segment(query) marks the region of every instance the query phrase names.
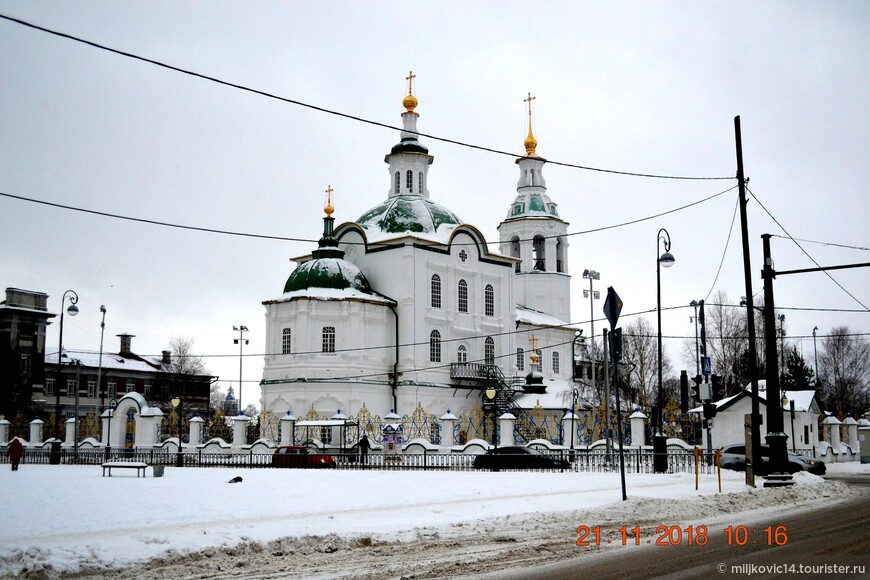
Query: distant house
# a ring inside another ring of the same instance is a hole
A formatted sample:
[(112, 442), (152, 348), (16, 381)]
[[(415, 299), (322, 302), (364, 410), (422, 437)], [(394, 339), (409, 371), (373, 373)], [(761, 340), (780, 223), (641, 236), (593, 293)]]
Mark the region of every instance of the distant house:
[[(784, 405), (780, 402), (777, 406), (782, 409), (784, 430), (788, 437), (787, 446), (789, 450), (794, 449), (797, 453), (815, 456), (819, 448), (819, 418), (823, 415), (815, 390), (784, 391), (788, 402)], [(717, 413), (711, 424), (712, 445), (713, 449), (745, 441), (745, 416), (751, 413), (752, 398), (750, 385), (743, 392), (716, 402)], [(762, 416), (762, 423), (760, 427), (761, 441), (764, 444), (768, 428), (767, 421), (766, 381), (759, 379), (759, 411)], [(688, 412), (703, 415), (702, 406)], [(703, 446), (707, 448), (707, 433), (704, 429)], [(792, 400), (795, 404), (792, 412)]]
[[(57, 348), (46, 355), (44, 392), (34, 392), (43, 402), (44, 416), (52, 415), (58, 407), (61, 415), (67, 418), (74, 416), (76, 387), (79, 394), (78, 408), (80, 417), (90, 414), (100, 415), (108, 406), (112, 399), (120, 399), (124, 394), (134, 392), (141, 394), (149, 404), (168, 410), (171, 406), (170, 400), (176, 397), (181, 398), (185, 416), (198, 412), (203, 416), (208, 415), (210, 388), (215, 377), (207, 375), (196, 375), (180, 373), (174, 364), (169, 351), (163, 351), (161, 357), (138, 355), (131, 350), (132, 334), (119, 334), (120, 348), (117, 353), (103, 352), (101, 360), (98, 352), (68, 349), (64, 348), (59, 369)], [(100, 369), (100, 383), (97, 378)], [(76, 361), (81, 361), (77, 369)]]
[(10, 419), (20, 413), (25, 414), (33, 408), (32, 397), (34, 390), (42, 391), (44, 381), (44, 364), (46, 329), (48, 320), (56, 316), (47, 311), (47, 294), (14, 288), (6, 288), (6, 300), (0, 303), (0, 414)]

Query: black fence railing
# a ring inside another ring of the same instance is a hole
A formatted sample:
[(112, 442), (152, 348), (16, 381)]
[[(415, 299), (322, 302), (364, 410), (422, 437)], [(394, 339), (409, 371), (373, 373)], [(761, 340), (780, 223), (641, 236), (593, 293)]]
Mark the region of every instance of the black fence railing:
[[(474, 454), (449, 453), (429, 451), (397, 454), (369, 453), (364, 457), (356, 453), (338, 450), (328, 450), (322, 454), (332, 456), (336, 469), (473, 471)], [(62, 449), (53, 456), (51, 449), (25, 450), (22, 464), (98, 465), (106, 461), (128, 461), (143, 462), (151, 465), (178, 466), (178, 453), (164, 450), (134, 449), (110, 449), (108, 455), (104, 449), (79, 450), (77, 454), (69, 449)], [(181, 453), (181, 466), (194, 468), (221, 467), (257, 468), (272, 467), (272, 454), (249, 451), (230, 453), (214, 453), (197, 451)], [(609, 453), (601, 450), (578, 450), (538, 450), (554, 458), (569, 460), (572, 467), (564, 471), (583, 472), (619, 472), (619, 456), (616, 450)], [(653, 453), (645, 449), (629, 448), (624, 451), (625, 473), (653, 473)], [(671, 449), (668, 453), (668, 473), (693, 473), (695, 468), (695, 456), (689, 451)], [(700, 456), (699, 471), (706, 474), (716, 473), (712, 455), (704, 453)], [(0, 464), (10, 463), (6, 448), (0, 450)]]

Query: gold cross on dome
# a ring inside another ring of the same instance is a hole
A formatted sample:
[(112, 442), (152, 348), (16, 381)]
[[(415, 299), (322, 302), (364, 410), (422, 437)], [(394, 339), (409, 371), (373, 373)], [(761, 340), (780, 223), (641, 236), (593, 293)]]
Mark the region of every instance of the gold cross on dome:
[(328, 204), (331, 204), (331, 193), (334, 191), (330, 184), (325, 191), (326, 192), (328, 196), (327, 201)]
[(532, 101), (536, 99), (536, 97), (533, 97), (529, 91), (527, 99), (523, 99), (525, 100), (523, 101), (528, 103), (528, 108), (530, 121), (531, 123), (532, 109)]
[(409, 93), (407, 94), (411, 95), (412, 93), (412, 89), (413, 79), (417, 77), (414, 75), (412, 70), (410, 71), (409, 72), (409, 76), (406, 77), (406, 79), (409, 83)]
[(534, 334), (532, 334), (529, 339), (529, 343), (530, 342), (532, 346), (532, 350), (535, 351), (537, 350), (536, 347), (538, 339), (537, 338)]

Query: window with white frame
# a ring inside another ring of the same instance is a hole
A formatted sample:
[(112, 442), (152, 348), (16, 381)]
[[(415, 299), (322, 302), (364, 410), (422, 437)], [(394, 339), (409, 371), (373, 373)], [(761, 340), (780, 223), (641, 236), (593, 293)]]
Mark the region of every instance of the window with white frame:
[(432, 308), (441, 308), (441, 280), (439, 274), (433, 274), (431, 278), (431, 295), (430, 304)]
[(400, 172), (396, 171), (395, 174), (394, 190), (395, 194), (399, 194), (400, 192)]
[(116, 381), (112, 380), (107, 382), (107, 396), (112, 398), (116, 396), (117, 392), (117, 385)]
[(127, 393), (134, 392), (135, 390), (135, 380), (131, 378), (127, 378), (125, 381), (125, 389)]
[(424, 185), (424, 181), (423, 172), (419, 172), (418, 177), (418, 192), (419, 194), (423, 194)]
[(322, 328), (322, 353), (334, 353), (335, 351), (336, 332), (335, 327), (327, 326)]
[(557, 376), (560, 372), (560, 357), (558, 352), (552, 352), (552, 365), (553, 373)]
[(96, 397), (96, 389), (97, 385), (96, 380), (88, 380), (87, 385), (87, 396), (92, 398)]
[(19, 368), (21, 374), (29, 374), (31, 371), (31, 359), (32, 347), (28, 346), (19, 347), (20, 359), (20, 364)]
[(523, 348), (517, 348), (516, 353), (516, 364), (518, 371), (524, 371), (524, 364), (525, 356)]
[(484, 356), (484, 363), (488, 365), (495, 365), (495, 350), (494, 341), (492, 337), (488, 337), (485, 339)]
[(458, 283), (458, 312), (468, 313), (468, 288), (467, 283), (464, 279), (460, 279)]
[(292, 333), (291, 328), (284, 328), (282, 334), (282, 354), (289, 354), (291, 351), (291, 343)]
[(492, 285), (487, 284), (485, 288), (485, 315), (490, 317), (494, 317), (494, 290)]
[(464, 345), (460, 345), (457, 350), (457, 363), (467, 363), (467, 350)]
[(152, 385), (150, 381), (146, 381), (144, 384), (143, 389), (144, 393), (143, 393), (146, 399), (150, 397), (151, 392), (152, 388)]
[(433, 330), (430, 334), (430, 362), (441, 362), (441, 336), (439, 330)]
[(74, 396), (75, 394), (76, 384), (76, 380), (74, 379), (67, 379), (66, 386), (66, 390), (67, 396)]
[(55, 395), (55, 379), (52, 377), (46, 377), (44, 387), (46, 395)]
[(406, 173), (406, 187), (409, 193), (413, 193), (413, 171), (411, 170), (407, 170)]

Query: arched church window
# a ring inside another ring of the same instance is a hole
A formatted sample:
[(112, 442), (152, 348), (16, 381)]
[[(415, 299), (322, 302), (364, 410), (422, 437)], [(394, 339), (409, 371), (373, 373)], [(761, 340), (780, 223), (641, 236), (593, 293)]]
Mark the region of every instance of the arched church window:
[(564, 267), (565, 263), (565, 244), (562, 238), (557, 238), (556, 243), (556, 271), (561, 273), (565, 271)]
[(463, 364), (467, 362), (467, 350), (464, 345), (460, 345), (457, 350), (457, 362)]
[(541, 271), (546, 271), (545, 241), (542, 235), (536, 235), (533, 240), (533, 252), (534, 270)]
[(557, 376), (560, 372), (560, 357), (558, 352), (552, 352), (552, 365), (553, 373)]
[(422, 195), (424, 190), (424, 176), (423, 172), (419, 172), (418, 177), (418, 193)]
[(413, 193), (413, 171), (411, 170), (407, 170), (406, 173), (406, 187), (409, 193)]
[(432, 308), (441, 308), (441, 280), (439, 274), (434, 274), (431, 278), (431, 295), (430, 304)]
[(290, 328), (284, 328), (282, 335), (282, 354), (289, 354), (291, 351), (291, 342), (292, 332)]
[(400, 172), (396, 171), (395, 174), (394, 191), (395, 195), (400, 193)]
[(463, 279), (461, 279), (458, 284), (458, 312), (468, 313), (468, 289), (466, 281)]
[(487, 284), (485, 288), (485, 315), (490, 317), (494, 316), (494, 290), (492, 285)]
[(488, 337), (485, 339), (484, 352), (484, 364), (489, 365), (495, 365), (495, 350), (494, 341), (492, 337)]
[(430, 362), (441, 362), (441, 336), (439, 330), (433, 330), (430, 334)]
[(335, 351), (336, 331), (335, 327), (327, 326), (322, 328), (322, 353), (334, 353)]
[(518, 371), (524, 371), (524, 350), (521, 348), (517, 348), (516, 353), (516, 365)]

